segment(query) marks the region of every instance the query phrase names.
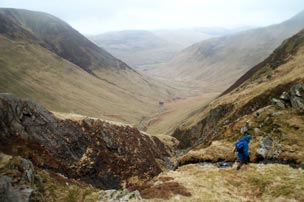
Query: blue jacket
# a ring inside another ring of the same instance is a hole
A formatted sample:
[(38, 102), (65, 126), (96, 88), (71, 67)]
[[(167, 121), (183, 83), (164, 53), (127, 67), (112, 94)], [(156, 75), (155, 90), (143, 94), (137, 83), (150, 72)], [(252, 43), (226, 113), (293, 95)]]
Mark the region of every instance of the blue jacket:
[(248, 136), (241, 138), (240, 141), (242, 141), (244, 146), (243, 151), (244, 152), (238, 152), (238, 158), (243, 161), (246, 161), (248, 159), (249, 155), (249, 150), (248, 152), (249, 147), (249, 143), (251, 139), (251, 136), (248, 135)]

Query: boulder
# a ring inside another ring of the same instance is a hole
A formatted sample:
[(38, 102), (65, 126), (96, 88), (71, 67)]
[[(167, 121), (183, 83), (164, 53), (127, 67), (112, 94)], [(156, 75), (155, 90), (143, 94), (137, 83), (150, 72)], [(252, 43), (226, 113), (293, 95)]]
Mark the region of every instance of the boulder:
[(273, 148), (274, 144), (274, 140), (269, 136), (265, 136), (260, 142), (259, 147), (256, 151), (256, 156), (260, 159), (272, 159), (274, 154)]
[(280, 99), (281, 99), (288, 102), (289, 100), (290, 102), (290, 94), (287, 92), (283, 92), (280, 97)]
[(300, 109), (304, 109), (304, 98), (299, 97), (295, 96), (292, 96), (291, 99), (291, 103), (292, 107), (298, 110)]
[(297, 84), (293, 86), (291, 88), (291, 96), (304, 97), (304, 84)]
[(135, 190), (137, 191), (130, 192), (126, 189), (122, 189), (124, 190), (108, 190), (102, 191), (99, 193), (98, 202), (132, 202), (130, 201), (138, 202), (142, 202), (144, 201), (141, 196), (139, 192), (139, 191)]
[(286, 107), (286, 106), (283, 100), (278, 99), (274, 98), (271, 99), (271, 100), (273, 104), (283, 109), (287, 108)]

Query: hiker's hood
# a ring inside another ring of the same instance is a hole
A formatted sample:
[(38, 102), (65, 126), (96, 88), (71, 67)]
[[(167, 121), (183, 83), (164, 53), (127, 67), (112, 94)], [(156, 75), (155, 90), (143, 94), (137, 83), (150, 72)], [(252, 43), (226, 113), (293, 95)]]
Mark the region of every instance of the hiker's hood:
[(245, 141), (250, 142), (251, 138), (252, 139), (251, 135), (248, 134), (248, 135), (242, 138), (241, 137), (241, 141)]

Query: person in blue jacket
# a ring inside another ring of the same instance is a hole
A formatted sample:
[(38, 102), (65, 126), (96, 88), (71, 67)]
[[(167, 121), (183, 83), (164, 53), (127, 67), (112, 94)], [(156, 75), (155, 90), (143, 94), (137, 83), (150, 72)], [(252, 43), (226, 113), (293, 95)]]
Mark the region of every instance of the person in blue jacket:
[(239, 170), (242, 166), (243, 164), (247, 164), (249, 161), (250, 160), (249, 155), (249, 144), (251, 139), (252, 139), (251, 135), (247, 134), (247, 135), (239, 140), (235, 145), (235, 151), (237, 151), (237, 155), (239, 160), (239, 165), (238, 163), (237, 170)]

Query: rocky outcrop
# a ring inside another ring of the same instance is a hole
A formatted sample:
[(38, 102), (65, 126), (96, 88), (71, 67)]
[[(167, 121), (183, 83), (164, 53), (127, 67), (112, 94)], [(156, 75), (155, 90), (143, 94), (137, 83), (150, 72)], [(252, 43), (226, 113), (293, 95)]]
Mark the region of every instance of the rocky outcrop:
[(0, 182), (0, 201), (7, 202), (17, 202), (22, 201), (27, 202), (32, 201), (39, 200), (37, 187), (34, 185), (35, 181), (35, 172), (33, 164), (28, 160), (18, 157), (12, 157), (4, 154), (0, 152), (0, 175), (1, 173)]
[(131, 201), (138, 202), (144, 202), (144, 201), (139, 192), (139, 191), (135, 190), (137, 191), (130, 192), (126, 189), (122, 190), (111, 190), (101, 191), (101, 193), (99, 195), (98, 202), (133, 202)]
[(295, 109), (295, 110), (299, 110), (304, 109), (304, 84), (297, 84), (293, 86), (292, 86), (289, 92), (283, 92), (279, 98), (272, 98), (272, 100), (273, 104), (274, 104), (280, 108), (286, 108), (291, 107)]
[(26, 159), (28, 159), (36, 166), (42, 168), (46, 168), (65, 175), (71, 178), (79, 179), (100, 188), (117, 188), (121, 186), (121, 182), (135, 177), (141, 180), (146, 180), (158, 174), (162, 171), (160, 167), (166, 164), (164, 160), (169, 154), (166, 146), (161, 143), (157, 138), (152, 138), (142, 133), (135, 128), (129, 126), (115, 125), (101, 120), (88, 118), (80, 121), (66, 120), (61, 120), (57, 118), (43, 107), (32, 102), (19, 99), (9, 94), (0, 94), (0, 151), (14, 156), (19, 155)]

